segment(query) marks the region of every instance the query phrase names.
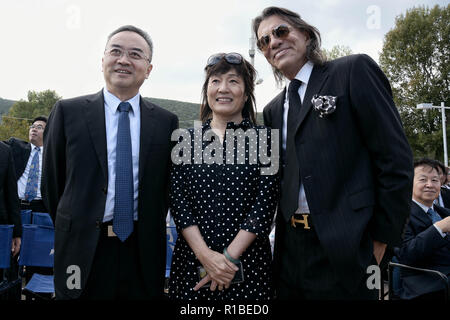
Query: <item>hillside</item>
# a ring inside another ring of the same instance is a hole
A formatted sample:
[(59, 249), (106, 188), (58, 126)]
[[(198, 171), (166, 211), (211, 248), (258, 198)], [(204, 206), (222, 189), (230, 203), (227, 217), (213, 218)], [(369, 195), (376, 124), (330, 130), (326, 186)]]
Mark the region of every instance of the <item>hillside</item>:
[[(178, 116), (179, 120), (179, 124), (180, 128), (184, 128), (193, 127), (194, 125), (193, 120), (199, 120), (199, 116), (200, 104), (191, 103), (172, 100), (152, 98), (144, 98), (174, 113)], [(257, 120), (258, 124), (263, 124), (263, 120), (262, 113), (257, 113)]]
[(200, 104), (198, 104), (173, 100), (153, 98), (144, 98), (155, 104), (177, 115), (179, 119), (179, 124), (180, 128), (188, 128), (194, 126), (194, 120), (199, 120), (199, 114)]
[(8, 112), (10, 108), (14, 103), (16, 101), (11, 100), (7, 100), (7, 99), (0, 98), (0, 114), (4, 114)]
[[(193, 127), (194, 123), (193, 121), (199, 119), (199, 114), (200, 104), (185, 102), (175, 100), (152, 98), (144, 98), (151, 102), (156, 104), (160, 106), (165, 109), (174, 113), (178, 116), (179, 120), (179, 124), (180, 128), (184, 128)], [(0, 115), (7, 113), (15, 101), (6, 99), (0, 98)], [(258, 113), (257, 120), (259, 124), (263, 123), (262, 114)], [(1, 118), (0, 121), (1, 124)]]

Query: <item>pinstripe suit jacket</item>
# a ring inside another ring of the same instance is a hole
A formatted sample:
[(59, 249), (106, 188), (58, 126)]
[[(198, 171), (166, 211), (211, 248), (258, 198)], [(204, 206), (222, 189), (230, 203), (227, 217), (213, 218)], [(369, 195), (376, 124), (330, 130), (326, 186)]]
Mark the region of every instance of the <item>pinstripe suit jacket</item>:
[[(398, 112), (394, 104), (388, 80), (376, 63), (366, 55), (352, 55), (314, 66), (300, 111), (296, 119), (289, 119), (288, 135), (294, 138), (295, 146), (287, 149), (284, 164), (280, 210), (296, 210), (300, 179), (303, 183), (314, 226), (320, 241), (331, 263), (342, 280), (342, 284), (351, 290), (359, 284), (373, 258), (373, 240), (377, 240), (392, 246), (399, 245), (406, 220), (410, 212), (413, 172), (412, 152), (405, 136)], [(281, 130), (283, 126), (283, 109), (285, 94), (284, 90), (264, 108), (264, 125)], [(336, 111), (324, 117), (319, 117), (319, 113), (312, 107), (311, 99), (315, 94), (337, 96)], [(277, 225), (277, 240), (282, 235), (285, 224), (280, 213)], [(275, 241), (275, 262), (283, 252), (281, 241)]]

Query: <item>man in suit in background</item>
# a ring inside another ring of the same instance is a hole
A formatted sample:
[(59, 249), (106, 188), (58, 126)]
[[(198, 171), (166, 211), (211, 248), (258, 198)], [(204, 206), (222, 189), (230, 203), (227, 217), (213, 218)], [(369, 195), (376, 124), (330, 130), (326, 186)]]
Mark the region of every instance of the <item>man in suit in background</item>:
[[(398, 259), (400, 263), (416, 267), (436, 270), (450, 277), (450, 210), (433, 204), (439, 193), (441, 185), (439, 174), (439, 167), (434, 160), (423, 158), (414, 163), (415, 169), (411, 211), (410, 218), (403, 237), (403, 243), (398, 253)], [(443, 287), (438, 278), (422, 273), (402, 269), (401, 275), (402, 281), (400, 298), (409, 299), (418, 297), (435, 299), (442, 294)]]
[(11, 251), (15, 257), (20, 250), (22, 230), (20, 213), (19, 200), (17, 194), (17, 185), (12, 152), (9, 146), (0, 141), (0, 224), (10, 224), (14, 225), (12, 246)]
[(439, 190), (438, 196), (434, 202), (435, 204), (445, 208), (450, 208), (450, 190), (447, 185), (447, 177), (448, 170), (446, 166), (441, 162), (437, 160), (433, 160), (435, 161), (437, 170), (438, 170), (441, 186)]
[(275, 269), (276, 293), (279, 299), (378, 299), (378, 291), (369, 289), (366, 283), (368, 277), (367, 268), (381, 262), (387, 245), (392, 246), (399, 244), (403, 228), (409, 212), (412, 186), (412, 154), (404, 133), (399, 115), (393, 101), (388, 80), (373, 60), (365, 55), (353, 55), (325, 63), (320, 48), (320, 33), (316, 28), (308, 24), (296, 13), (282, 8), (268, 7), (254, 20), (253, 27), (259, 48), (273, 68), (275, 77), (281, 84), (286, 77), (286, 89), (273, 99), (263, 110), (265, 125), (282, 130), (282, 193), (277, 218), (275, 248)]
[(44, 144), (45, 148), (43, 190), (44, 198), (55, 221), (55, 257), (54, 262), (56, 299), (146, 299), (163, 297), (166, 256), (166, 236), (165, 219), (168, 207), (166, 194), (170, 164), (171, 134), (178, 126), (178, 118), (173, 114), (143, 99), (138, 91), (152, 70), (153, 43), (147, 33), (133, 26), (124, 26), (110, 33), (102, 60), (102, 68), (106, 85), (104, 89), (96, 94), (60, 101), (55, 104), (49, 117), (48, 129), (44, 132)]
[(17, 183), (18, 194), (20, 199), (20, 208), (24, 210), (30, 209), (35, 212), (48, 212), (42, 200), (41, 191), (42, 164), (43, 152), (43, 134), (47, 122), (47, 118), (43, 116), (34, 118), (29, 129), (29, 142), (24, 141), (13, 137), (6, 142), (11, 148), (14, 160), (15, 172)]
[[(10, 147), (0, 141), (0, 224), (14, 225), (11, 251), (13, 256), (16, 257), (20, 250), (21, 244), (22, 229), (20, 213), (19, 201), (17, 193), (17, 184), (12, 153)], [(8, 273), (4, 275), (2, 270), (0, 270), (0, 282), (3, 281), (4, 276), (10, 281), (17, 279), (18, 273), (16, 259), (12, 259), (10, 268)], [(20, 288), (17, 288), (14, 292), (10, 291), (8, 295), (8, 299), (13, 300), (20, 300)]]

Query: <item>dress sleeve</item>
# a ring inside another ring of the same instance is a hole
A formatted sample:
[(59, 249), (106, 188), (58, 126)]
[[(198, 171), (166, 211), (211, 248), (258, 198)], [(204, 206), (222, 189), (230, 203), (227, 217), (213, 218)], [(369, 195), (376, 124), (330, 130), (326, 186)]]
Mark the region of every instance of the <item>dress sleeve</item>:
[[(196, 225), (197, 222), (191, 210), (192, 206), (191, 204), (190, 187), (188, 180), (188, 170), (190, 164), (179, 163), (181, 164), (173, 164), (171, 168), (170, 179), (170, 190), (169, 194), (170, 208), (170, 212), (174, 220), (178, 234), (184, 229), (192, 225)], [(179, 153), (182, 154), (183, 150)]]
[[(260, 166), (260, 170), (259, 174), (257, 187), (258, 189), (256, 198), (251, 208), (244, 221), (241, 225), (241, 229), (255, 234), (258, 236), (267, 236), (270, 232), (273, 219), (279, 199), (280, 189), (280, 182), (278, 166), (279, 159), (272, 159), (272, 148), (273, 148), (271, 141), (272, 132), (269, 128), (265, 128), (262, 130), (267, 130), (267, 146), (268, 150), (267, 153), (272, 162), (276, 160), (277, 166), (276, 170), (272, 170), (266, 171), (266, 175), (261, 173), (261, 169), (265, 167), (270, 167), (270, 164), (266, 166)], [(273, 154), (278, 158), (279, 152), (273, 153)], [(279, 148), (278, 143), (275, 143), (276, 147)], [(278, 138), (273, 140), (278, 142)]]

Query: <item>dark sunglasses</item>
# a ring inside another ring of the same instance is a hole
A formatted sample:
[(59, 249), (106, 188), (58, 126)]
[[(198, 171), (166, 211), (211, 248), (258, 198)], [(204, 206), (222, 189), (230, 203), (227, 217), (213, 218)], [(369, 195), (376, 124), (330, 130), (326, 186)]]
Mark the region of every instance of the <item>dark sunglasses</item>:
[(240, 65), (243, 61), (243, 57), (238, 53), (226, 53), (228, 54), (223, 53), (219, 53), (213, 55), (208, 58), (207, 63), (207, 67), (213, 66), (223, 59), (224, 59), (230, 64)]
[[(272, 30), (271, 32), (274, 37), (278, 39), (285, 39), (288, 35), (290, 33), (290, 29), (287, 25), (281, 24)], [(261, 37), (257, 42), (257, 47), (262, 51), (266, 50), (270, 43), (271, 37), (270, 39), (270, 34)]]

